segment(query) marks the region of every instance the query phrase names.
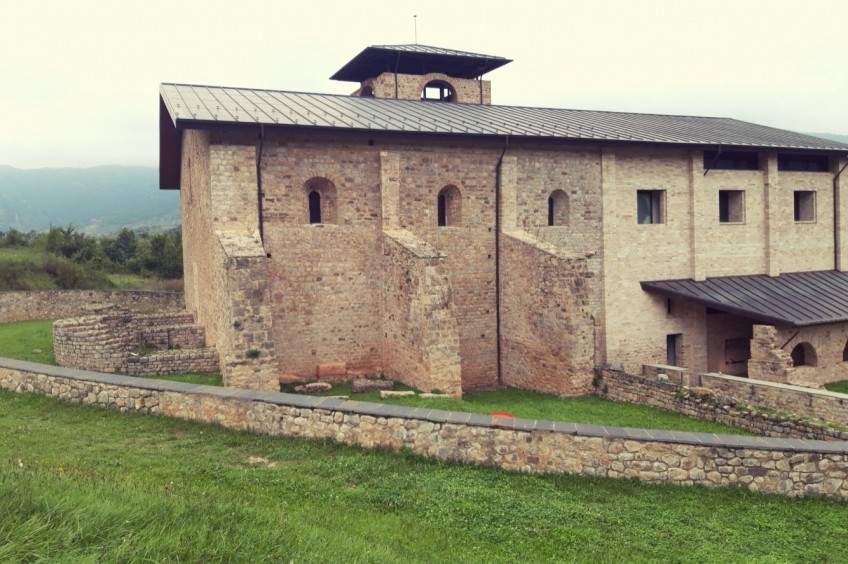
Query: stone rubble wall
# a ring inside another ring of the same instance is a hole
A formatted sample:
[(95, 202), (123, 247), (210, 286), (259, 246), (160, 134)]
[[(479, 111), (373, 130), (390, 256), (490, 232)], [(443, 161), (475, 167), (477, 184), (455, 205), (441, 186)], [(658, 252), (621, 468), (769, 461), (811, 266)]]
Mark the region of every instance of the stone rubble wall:
[(335, 441), (371, 449), (408, 450), (427, 457), (532, 473), (566, 473), (615, 478), (635, 478), (649, 483), (742, 487), (752, 491), (793, 497), (826, 496), (848, 501), (848, 444), (844, 442), (804, 441), (617, 428), (510, 418), (257, 391), (247, 391), (85, 372), (0, 358), (0, 388), (21, 393), (37, 393), (70, 402), (92, 404), (106, 408), (156, 414), (214, 424), (241, 431), (270, 435)]
[(93, 315), (57, 320), (53, 325), (54, 354), (58, 365), (111, 373), (115, 372), (149, 376), (180, 373), (213, 373), (219, 370), (218, 352), (214, 349), (205, 347), (205, 335), (202, 327), (194, 324), (191, 315), (181, 311), (150, 314), (134, 314), (127, 309), (113, 306), (91, 306), (90, 310), (98, 312)]
[[(662, 366), (644, 366), (644, 375), (634, 375), (619, 371), (606, 369), (599, 372), (600, 376), (595, 382), (598, 394), (609, 399), (656, 407), (695, 418), (717, 422), (772, 437), (809, 438), (824, 440), (848, 440), (848, 397), (842, 394), (751, 380), (732, 376), (707, 374), (691, 375), (683, 371), (673, 372)], [(657, 374), (665, 374), (669, 380), (657, 380)]]
[(68, 318), (81, 315), (84, 307), (94, 303), (111, 303), (138, 312), (165, 309), (184, 309), (184, 298), (183, 293), (128, 290), (52, 290), (50, 291), (14, 291), (0, 292), (0, 323), (5, 323), (30, 320)]
[(384, 278), (382, 307), (383, 327), (386, 335), (384, 345), (384, 373), (389, 377), (426, 392), (438, 391), (458, 397), (462, 395), (459, 335), (451, 297), (452, 288), (446, 272), (445, 256), (405, 230), (388, 230), (384, 232), (383, 257)]

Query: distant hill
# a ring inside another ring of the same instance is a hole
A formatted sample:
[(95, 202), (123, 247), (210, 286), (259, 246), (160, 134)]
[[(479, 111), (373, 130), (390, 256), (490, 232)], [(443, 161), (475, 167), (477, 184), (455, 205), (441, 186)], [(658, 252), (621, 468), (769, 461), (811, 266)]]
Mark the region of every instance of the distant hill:
[(848, 135), (843, 135), (828, 133), (810, 133), (810, 135), (826, 139), (843, 143), (848, 144)]
[(123, 228), (155, 230), (173, 227), (180, 224), (179, 191), (159, 191), (158, 186), (158, 169), (154, 167), (104, 166), (88, 168), (22, 169), (0, 165), (0, 232), (12, 228), (22, 231), (46, 231), (51, 226), (73, 225), (80, 230), (90, 234), (114, 233)]

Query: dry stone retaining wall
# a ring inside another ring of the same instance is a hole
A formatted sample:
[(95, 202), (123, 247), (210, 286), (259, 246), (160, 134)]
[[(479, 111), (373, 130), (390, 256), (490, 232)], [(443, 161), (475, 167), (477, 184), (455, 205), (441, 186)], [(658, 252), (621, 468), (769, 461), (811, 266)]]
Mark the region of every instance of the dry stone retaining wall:
[(184, 309), (184, 298), (182, 293), (126, 290), (57, 290), (53, 291), (18, 291), (0, 292), (0, 323), (42, 319), (54, 319), (79, 316), (84, 306), (94, 303), (109, 303), (138, 312), (165, 309)]
[(685, 485), (738, 486), (754, 491), (796, 497), (824, 495), (848, 501), (848, 446), (846, 442), (762, 438), (618, 428), (501, 417), (249, 390), (238, 390), (86, 372), (0, 358), (0, 388), (20, 392), (38, 393), (73, 402), (93, 404), (108, 408), (156, 414), (221, 425), (233, 429), (264, 434), (333, 440), (366, 448), (409, 449), (424, 456), (533, 473), (571, 473), (614, 478), (629, 477), (648, 482)]

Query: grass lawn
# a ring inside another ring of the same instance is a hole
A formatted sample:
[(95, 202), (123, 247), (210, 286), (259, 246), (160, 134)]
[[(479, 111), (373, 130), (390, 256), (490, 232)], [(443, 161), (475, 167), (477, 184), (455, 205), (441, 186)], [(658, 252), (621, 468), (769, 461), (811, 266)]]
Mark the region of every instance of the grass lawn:
[[(462, 400), (444, 399), (398, 398), (382, 401), (377, 392), (351, 395), (352, 399), (364, 401), (389, 402), (420, 407), (488, 414), (497, 411), (505, 411), (517, 417), (617, 426), (728, 434), (751, 434), (746, 431), (653, 408), (631, 404), (614, 402), (596, 397), (561, 399), (553, 396), (521, 390), (506, 389), (492, 392), (467, 393)], [(0, 356), (54, 364), (52, 348), (52, 329), (49, 321), (35, 321), (0, 325)], [(221, 375), (178, 374), (159, 377), (159, 379), (211, 385), (222, 385)], [(334, 389), (322, 395), (350, 395), (350, 385), (334, 385)], [(42, 350), (41, 356), (44, 360), (36, 360), (31, 350)], [(397, 389), (408, 389), (402, 385)]]
[(844, 394), (848, 394), (848, 380), (844, 380), (842, 381), (832, 382), (824, 385), (825, 389), (832, 392), (836, 392)]
[(322, 442), (260, 436), (175, 420), (64, 404), (40, 396), (0, 392), (0, 562), (44, 561), (87, 562), (149, 561), (154, 562), (516, 562), (589, 561), (827, 562), (841, 560), (848, 528), (845, 504), (826, 500), (794, 500), (748, 493), (740, 490), (646, 485), (635, 481), (597, 479), (575, 476), (535, 476), (429, 461), (410, 455), (368, 451)]

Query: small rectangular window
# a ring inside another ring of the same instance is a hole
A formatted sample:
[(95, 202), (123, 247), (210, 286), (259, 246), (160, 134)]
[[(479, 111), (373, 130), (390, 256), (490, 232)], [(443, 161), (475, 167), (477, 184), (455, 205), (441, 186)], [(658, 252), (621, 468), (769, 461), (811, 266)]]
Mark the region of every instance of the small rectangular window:
[(664, 206), (665, 194), (665, 190), (637, 190), (637, 220), (639, 224), (660, 224), (665, 222)]
[(705, 170), (759, 170), (759, 155), (755, 152), (731, 151), (704, 151), (703, 156), (703, 165)]
[(797, 222), (812, 222), (816, 221), (816, 191), (794, 191), (794, 220)]
[(744, 196), (744, 191), (738, 190), (719, 190), (719, 219), (720, 223), (743, 223), (745, 218), (744, 213), (745, 209)]
[(778, 170), (792, 172), (829, 172), (829, 159), (827, 155), (782, 154), (778, 154)]

